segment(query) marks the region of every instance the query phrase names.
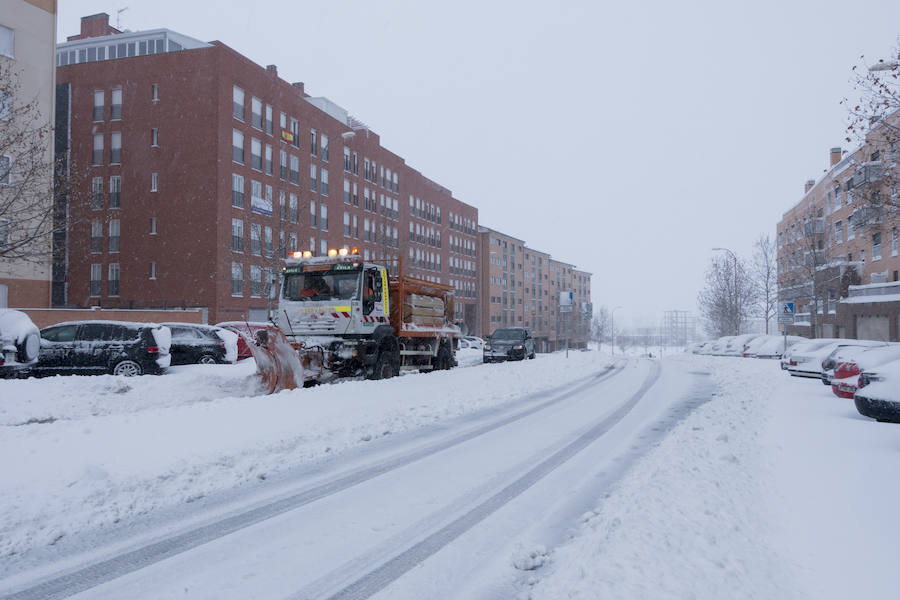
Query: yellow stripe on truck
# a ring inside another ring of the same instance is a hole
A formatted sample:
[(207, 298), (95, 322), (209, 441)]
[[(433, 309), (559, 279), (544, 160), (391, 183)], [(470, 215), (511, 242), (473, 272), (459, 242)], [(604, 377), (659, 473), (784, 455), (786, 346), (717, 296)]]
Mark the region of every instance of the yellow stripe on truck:
[(383, 311), (385, 315), (390, 315), (389, 304), (389, 299), (388, 280), (386, 268), (381, 270), (382, 282), (383, 306)]
[(335, 306), (337, 307), (333, 307), (333, 311), (336, 312), (350, 312), (351, 308), (350, 306)]

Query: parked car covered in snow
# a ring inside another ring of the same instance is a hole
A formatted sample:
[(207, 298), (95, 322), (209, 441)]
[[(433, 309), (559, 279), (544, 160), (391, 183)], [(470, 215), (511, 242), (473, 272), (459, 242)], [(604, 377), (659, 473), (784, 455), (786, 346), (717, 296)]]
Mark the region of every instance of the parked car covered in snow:
[(41, 348), (38, 362), (31, 368), (31, 373), (38, 376), (60, 374), (99, 374), (108, 373), (127, 376), (162, 373), (170, 364), (171, 358), (169, 352), (171, 333), (169, 328), (158, 324), (114, 321), (79, 321), (56, 324), (41, 330)]
[(822, 362), (836, 348), (842, 345), (846, 345), (853, 340), (838, 340), (830, 338), (816, 340), (810, 343), (803, 348), (792, 352), (787, 368), (791, 376), (821, 379), (823, 370)]
[(723, 352), (724, 356), (743, 356), (745, 345), (750, 341), (763, 336), (760, 334), (743, 334), (731, 338), (725, 345)]
[(854, 402), (859, 413), (882, 422), (900, 422), (900, 360), (895, 360), (870, 369), (863, 370), (859, 378), (859, 387), (854, 394)]
[[(781, 358), (781, 363), (782, 369), (791, 371), (792, 368), (796, 368), (803, 362), (810, 360), (810, 355), (818, 353), (823, 348), (828, 345), (834, 344), (839, 341), (831, 338), (820, 338), (799, 343), (788, 349)], [(834, 346), (817, 359), (817, 369), (815, 375), (811, 376), (819, 377), (821, 366), (821, 361), (826, 355), (832, 351)]]
[(37, 361), (40, 348), (40, 332), (26, 313), (17, 310), (7, 309), (0, 309), (0, 377), (8, 377), (24, 371)]
[(482, 338), (474, 336), (464, 336), (461, 338), (459, 338), (460, 342), (460, 348), (463, 348), (462, 342), (467, 342), (465, 347), (473, 349), (483, 350), (485, 342)]
[(862, 352), (867, 349), (886, 345), (886, 342), (869, 340), (847, 340), (847, 343), (837, 347), (826, 357), (822, 360), (822, 372), (821, 377), (823, 384), (831, 386), (835, 368), (839, 362), (858, 355)]
[(748, 357), (756, 358), (775, 359), (781, 359), (786, 345), (788, 350), (799, 343), (808, 342), (808, 339), (798, 336), (789, 335), (786, 340), (784, 335), (771, 335), (753, 340), (745, 352)]
[(533, 359), (535, 355), (534, 342), (529, 330), (522, 328), (503, 328), (494, 331), (490, 337), (486, 339), (483, 354), (483, 362), (499, 362), (509, 360), (522, 360), (526, 358)]
[(852, 399), (859, 386), (861, 373), (878, 367), (886, 363), (896, 360), (900, 360), (900, 344), (884, 344), (874, 347), (858, 347), (853, 351), (841, 355), (838, 360), (831, 383), (833, 393), (839, 397)]
[(173, 322), (164, 324), (171, 330), (172, 336), (170, 351), (172, 365), (233, 363), (237, 361), (238, 351), (238, 336), (235, 332), (218, 327), (205, 325)]
[(252, 357), (248, 344), (254, 342), (256, 332), (266, 329), (271, 324), (263, 322), (241, 321), (230, 321), (226, 322), (217, 323), (216, 327), (222, 328), (235, 333), (238, 335), (237, 344), (237, 362)]

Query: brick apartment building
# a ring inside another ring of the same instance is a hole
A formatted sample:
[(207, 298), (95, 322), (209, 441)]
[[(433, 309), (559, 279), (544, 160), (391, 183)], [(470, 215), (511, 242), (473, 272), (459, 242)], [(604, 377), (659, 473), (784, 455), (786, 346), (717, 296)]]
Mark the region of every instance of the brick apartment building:
[[(803, 199), (785, 214), (777, 226), (777, 241), (779, 300), (796, 302), (794, 325), (787, 326), (789, 333), (817, 337), (833, 337), (900, 341), (900, 258), (898, 232), (900, 221), (897, 212), (888, 210), (897, 201), (896, 189), (890, 189), (888, 171), (896, 168), (897, 151), (880, 149), (870, 135), (869, 142), (846, 156), (839, 147), (831, 149), (829, 168), (817, 181), (807, 181)], [(890, 200), (880, 205), (871, 203), (873, 193)]]
[(281, 258), (289, 251), (310, 249), (319, 254), (336, 247), (358, 247), (366, 259), (389, 262), (393, 270), (456, 287), (458, 323), (471, 332), (477, 327), (478, 280), (477, 275), (478, 211), (383, 147), (377, 134), (329, 99), (307, 95), (303, 83), (289, 83), (279, 78), (276, 66), (261, 67), (220, 42), (206, 43), (166, 29), (122, 33), (109, 25), (106, 13), (82, 18), (81, 32), (57, 47), (57, 129), (69, 133), (65, 141), (71, 172), (85, 173), (81, 189), (85, 202), (71, 202), (64, 274), (54, 282), (55, 303), (72, 307), (204, 307), (210, 322), (245, 319), (263, 320), (271, 304), (268, 291), (280, 272)]
[[(568, 330), (570, 347), (585, 347), (590, 337), (590, 323), (592, 311), (590, 291), (590, 273), (575, 269), (573, 265), (554, 260), (549, 254), (529, 248), (524, 241), (493, 229), (481, 226), (479, 230), (479, 257), (480, 291), (479, 335), (488, 335), (500, 327), (526, 327), (532, 331), (538, 350), (544, 352), (563, 348)], [(560, 291), (572, 291), (574, 300), (573, 312), (568, 313), (559, 312)]]
[[(51, 250), (50, 229), (44, 217), (53, 207), (52, 181), (53, 138), (49, 135), (45, 137), (41, 149), (43, 156), (33, 156), (27, 143), (15, 142), (5, 134), (0, 141), (0, 251), (0, 307), (49, 307), (51, 297)], [(0, 95), (0, 121), (13, 120), (9, 125), (3, 123), (3, 132), (34, 131), (35, 126), (51, 128), (54, 108), (54, 52), (56, 37), (56, 0), (5, 0), (0, 15), (0, 62), (11, 81), (18, 81), (18, 93), (8, 99)], [(29, 103), (37, 111), (26, 114), (24, 109)]]

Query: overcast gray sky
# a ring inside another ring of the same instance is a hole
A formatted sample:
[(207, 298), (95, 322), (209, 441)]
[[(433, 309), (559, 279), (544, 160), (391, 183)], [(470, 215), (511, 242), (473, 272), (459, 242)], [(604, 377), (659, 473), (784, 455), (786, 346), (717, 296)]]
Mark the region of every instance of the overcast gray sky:
[(164, 27), (205, 41), (220, 40), (261, 65), (276, 64), (286, 81), (305, 81), (308, 94), (328, 96), (381, 134), (382, 143), (426, 175), (452, 190), (457, 198), (478, 207), (480, 223), (528, 241), (529, 245), (594, 273), (592, 289), (595, 307), (623, 305), (616, 318), (624, 323), (657, 323), (665, 309), (694, 310), (712, 247), (723, 246), (748, 257), (755, 237), (774, 231), (781, 214), (800, 199), (804, 181), (822, 174), (830, 146), (844, 146), (845, 111), (838, 100), (852, 93), (849, 71), (863, 53), (872, 60), (888, 55), (900, 34), (900, 1), (606, 2), (456, 1), (441, 3), (413, 0), (318, 2), (294, 1), (201, 3), (167, 0), (62, 0), (59, 4), (58, 40), (78, 32), (80, 16), (107, 11), (113, 24), (121, 7), (121, 27), (136, 30)]

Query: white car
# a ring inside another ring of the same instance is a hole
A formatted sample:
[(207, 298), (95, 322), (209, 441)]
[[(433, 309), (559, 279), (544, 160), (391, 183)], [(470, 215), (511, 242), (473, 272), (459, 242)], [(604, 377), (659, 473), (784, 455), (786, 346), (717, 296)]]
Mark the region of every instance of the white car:
[(484, 341), (482, 338), (474, 336), (464, 336), (460, 341), (466, 341), (468, 345), (467, 347), (479, 350), (483, 350), (484, 346)]

